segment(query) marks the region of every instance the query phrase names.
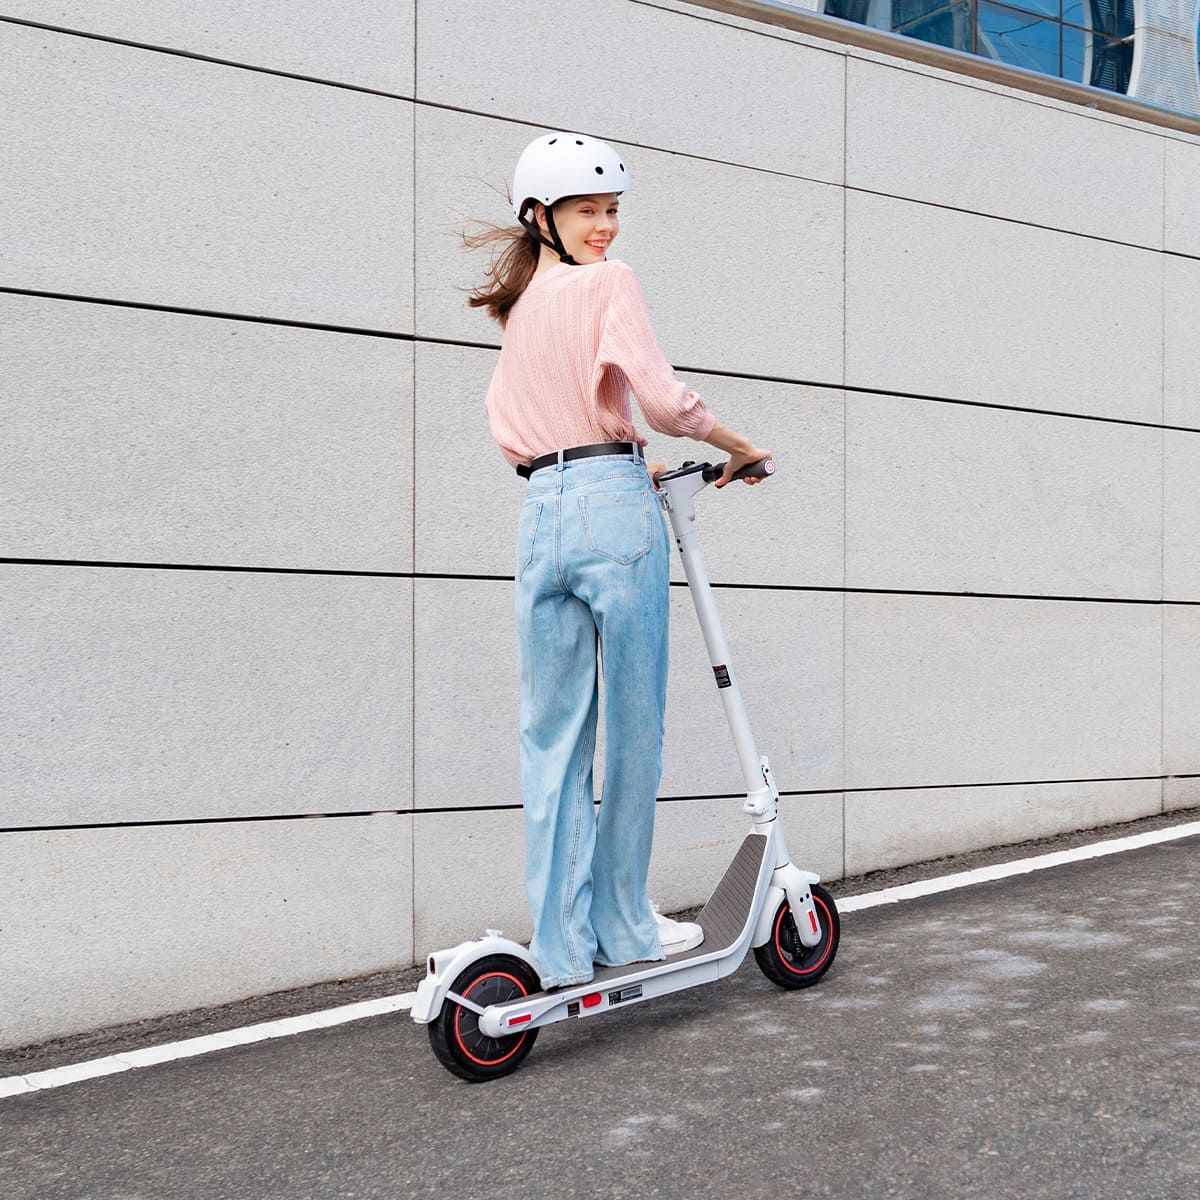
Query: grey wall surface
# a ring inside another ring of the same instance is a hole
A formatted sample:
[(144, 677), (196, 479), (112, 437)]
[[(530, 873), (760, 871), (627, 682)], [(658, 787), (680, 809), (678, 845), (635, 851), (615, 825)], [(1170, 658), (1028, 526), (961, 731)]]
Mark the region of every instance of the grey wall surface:
[[(6, 663), (0, 678), (0, 1046), (407, 963), (491, 924), (526, 936), (517, 763), (511, 548), (521, 487), (490, 442), (482, 407), (499, 331), (463, 301), (484, 265), (456, 236), (470, 219), (505, 221), (502, 193), (519, 150), (543, 127), (574, 127), (620, 144), (634, 171), (617, 254), (639, 271), (666, 354), (721, 418), (773, 448), (782, 469), (770, 486), (702, 497), (705, 544), (762, 749), (771, 755), (796, 856), (830, 878), (1200, 804), (1200, 340), (1200, 138), (672, 2), (359, 1), (331, 21), (327, 4), (132, 4), (0, 0), (0, 413), (0, 619)], [(668, 910), (701, 902), (744, 829), (722, 716), (685, 588), (674, 589), (668, 730), (651, 890)], [(602, 28), (623, 52), (525, 70), (526, 53), (573, 23)], [(658, 437), (650, 451), (672, 461), (704, 452)]]

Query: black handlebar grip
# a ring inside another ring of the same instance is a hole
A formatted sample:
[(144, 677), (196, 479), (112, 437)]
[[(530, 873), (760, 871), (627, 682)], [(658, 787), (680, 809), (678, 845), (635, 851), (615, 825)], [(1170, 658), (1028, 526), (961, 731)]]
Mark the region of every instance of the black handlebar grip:
[[(767, 478), (774, 474), (776, 467), (774, 461), (769, 458), (765, 458), (749, 464), (739, 470), (731, 477), (731, 481), (749, 478)], [(713, 482), (721, 478), (728, 463), (720, 463), (709, 468), (704, 472), (706, 480)]]
[(733, 480), (739, 480), (745, 478), (767, 478), (775, 473), (776, 465), (772, 458), (764, 458), (743, 468), (733, 475)]

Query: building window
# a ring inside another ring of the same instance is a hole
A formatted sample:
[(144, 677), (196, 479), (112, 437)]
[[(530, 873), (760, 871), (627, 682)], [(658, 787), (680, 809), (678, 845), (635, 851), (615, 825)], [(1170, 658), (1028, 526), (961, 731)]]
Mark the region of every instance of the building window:
[(1133, 0), (1007, 0), (1003, 3), (980, 0), (824, 0), (826, 14), (1062, 78), (1121, 93), (1127, 92), (1132, 64), (1134, 20)]

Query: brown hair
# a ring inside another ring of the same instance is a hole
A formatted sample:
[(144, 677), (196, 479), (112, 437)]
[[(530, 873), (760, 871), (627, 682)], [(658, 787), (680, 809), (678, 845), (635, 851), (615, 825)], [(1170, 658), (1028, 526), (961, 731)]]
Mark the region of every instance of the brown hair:
[(471, 249), (489, 246), (497, 248), (487, 272), (486, 281), (469, 294), (468, 302), (471, 307), (484, 307), (490, 316), (504, 326), (511, 309), (527, 287), (538, 265), (541, 244), (522, 226), (504, 227), (485, 225), (480, 233), (462, 235), (464, 245)]

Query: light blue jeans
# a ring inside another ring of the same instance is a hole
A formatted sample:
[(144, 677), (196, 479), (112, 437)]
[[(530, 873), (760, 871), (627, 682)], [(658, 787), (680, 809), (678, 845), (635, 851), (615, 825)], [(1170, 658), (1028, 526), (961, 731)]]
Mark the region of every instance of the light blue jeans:
[[(526, 830), (527, 888), (535, 930), (531, 948), (545, 988), (589, 981), (595, 964), (614, 965), (663, 957), (646, 891), (657, 789), (660, 779), (668, 658), (669, 539), (661, 507), (644, 465), (628, 454), (580, 459), (533, 472), (520, 517), (516, 571), (516, 618), (521, 660), (521, 781)], [(598, 653), (604, 680), (606, 752), (603, 798), (597, 815), (593, 797), (593, 766), (598, 714)]]

